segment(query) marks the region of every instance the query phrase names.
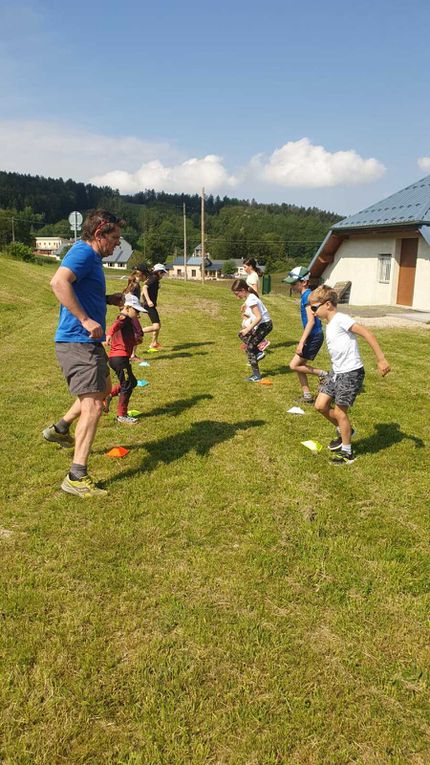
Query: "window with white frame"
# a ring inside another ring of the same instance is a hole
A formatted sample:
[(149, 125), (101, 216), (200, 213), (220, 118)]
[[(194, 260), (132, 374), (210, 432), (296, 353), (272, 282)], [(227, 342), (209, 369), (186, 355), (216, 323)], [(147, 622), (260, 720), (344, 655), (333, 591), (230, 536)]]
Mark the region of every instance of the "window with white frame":
[(378, 281), (384, 283), (390, 283), (391, 267), (391, 254), (382, 254), (378, 256)]

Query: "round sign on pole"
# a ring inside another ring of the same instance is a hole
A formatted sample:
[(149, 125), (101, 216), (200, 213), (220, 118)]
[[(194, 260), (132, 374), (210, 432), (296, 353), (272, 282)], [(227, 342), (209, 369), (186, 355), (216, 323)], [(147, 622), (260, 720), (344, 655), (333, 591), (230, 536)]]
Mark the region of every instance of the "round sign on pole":
[(80, 227), (83, 221), (83, 217), (81, 213), (77, 211), (74, 211), (70, 213), (68, 220), (71, 226), (76, 228)]

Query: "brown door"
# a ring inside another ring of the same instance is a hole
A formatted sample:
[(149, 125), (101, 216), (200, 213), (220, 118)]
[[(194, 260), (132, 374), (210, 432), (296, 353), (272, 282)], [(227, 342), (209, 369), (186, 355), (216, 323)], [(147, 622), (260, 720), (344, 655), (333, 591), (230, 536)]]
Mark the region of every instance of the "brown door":
[(416, 267), (418, 242), (418, 238), (401, 239), (400, 263), (397, 296), (397, 304), (408, 306), (413, 304), (414, 287)]

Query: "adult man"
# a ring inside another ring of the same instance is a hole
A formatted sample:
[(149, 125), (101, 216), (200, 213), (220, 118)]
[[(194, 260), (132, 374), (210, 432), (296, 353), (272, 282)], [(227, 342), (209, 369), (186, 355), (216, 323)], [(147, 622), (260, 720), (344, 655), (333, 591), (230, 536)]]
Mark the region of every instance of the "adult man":
[[(81, 240), (75, 243), (66, 255), (51, 282), (51, 287), (60, 304), (60, 317), (55, 337), (57, 358), (71, 393), (77, 397), (73, 405), (58, 422), (42, 431), (46, 440), (65, 446), (74, 446), (74, 457), (70, 471), (61, 484), (63, 491), (85, 498), (108, 494), (105, 490), (99, 488), (88, 474), (87, 465), (90, 452), (102, 410), (102, 402), (110, 392), (111, 384), (106, 354), (102, 343), (105, 339), (106, 303), (120, 305), (121, 295), (105, 296), (105, 280), (102, 259), (111, 255), (120, 240), (120, 229), (124, 221), (105, 210), (90, 211), (83, 225)], [(74, 440), (69, 432), (70, 425), (77, 419)]]

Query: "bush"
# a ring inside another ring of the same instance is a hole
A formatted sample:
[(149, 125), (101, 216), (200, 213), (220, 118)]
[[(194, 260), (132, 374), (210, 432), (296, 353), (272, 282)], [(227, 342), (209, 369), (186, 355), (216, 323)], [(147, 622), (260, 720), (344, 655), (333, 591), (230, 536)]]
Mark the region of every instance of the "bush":
[(232, 276), (236, 272), (237, 268), (234, 260), (230, 259), (228, 259), (223, 263), (222, 270), (222, 274), (225, 276)]
[(21, 260), (28, 262), (34, 262), (34, 256), (31, 247), (20, 242), (14, 242), (7, 245), (5, 249), (8, 255), (16, 259)]

